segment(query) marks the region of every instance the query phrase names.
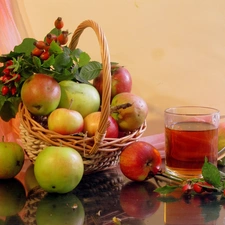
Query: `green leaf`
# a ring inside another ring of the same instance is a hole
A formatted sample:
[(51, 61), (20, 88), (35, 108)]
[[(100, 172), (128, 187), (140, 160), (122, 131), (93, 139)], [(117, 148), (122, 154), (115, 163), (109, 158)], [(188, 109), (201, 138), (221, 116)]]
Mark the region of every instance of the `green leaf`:
[(59, 72), (63, 70), (65, 68), (70, 68), (72, 66), (73, 62), (70, 56), (67, 52), (64, 52), (60, 54), (55, 57), (55, 62), (53, 66), (57, 72)]
[(55, 63), (55, 59), (54, 55), (52, 55), (46, 60), (45, 60), (41, 66), (45, 68), (51, 68), (49, 67)]
[(8, 121), (12, 118), (16, 118), (15, 117), (18, 110), (18, 106), (21, 100), (19, 97), (15, 97), (7, 99), (7, 101), (5, 101), (1, 109), (0, 114), (1, 118), (5, 121), (7, 122)]
[(32, 38), (25, 38), (20, 45), (14, 47), (14, 51), (17, 53), (25, 53), (25, 55), (29, 56), (34, 48), (35, 48), (34, 44), (33, 44), (36, 40)]
[(211, 163), (210, 162), (209, 163), (207, 158), (205, 158), (205, 161), (202, 168), (202, 173), (204, 180), (210, 184), (212, 184), (214, 187), (219, 188), (222, 186), (221, 180), (221, 176), (219, 171), (217, 167)]
[(102, 69), (102, 67), (101, 63), (100, 63), (96, 61), (91, 61), (93, 62), (90, 62), (86, 65), (81, 68), (80, 73), (78, 79), (79, 81), (79, 79), (84, 81), (88, 81), (93, 79), (97, 77)]
[(83, 52), (81, 53), (80, 53), (78, 65), (80, 66), (78, 67), (82, 67), (88, 64), (89, 63), (91, 58), (90, 57), (87, 53)]
[(71, 56), (74, 58), (76, 58), (75, 60), (75, 62), (78, 57), (79, 59), (80, 57), (80, 55), (83, 51), (81, 49), (78, 48), (71, 51)]
[(36, 67), (39, 68), (41, 67), (41, 61), (39, 57), (35, 56), (33, 56), (33, 62)]
[(172, 192), (176, 189), (180, 187), (179, 186), (175, 186), (165, 185), (166, 186), (160, 187), (155, 189), (154, 192), (157, 192), (161, 194), (167, 194)]
[(61, 54), (63, 51), (61, 47), (54, 41), (52, 41), (50, 45), (49, 52), (56, 55)]
[(162, 202), (167, 203), (176, 202), (180, 200), (179, 198), (176, 198), (172, 196), (167, 196), (163, 195), (157, 198), (157, 199)]

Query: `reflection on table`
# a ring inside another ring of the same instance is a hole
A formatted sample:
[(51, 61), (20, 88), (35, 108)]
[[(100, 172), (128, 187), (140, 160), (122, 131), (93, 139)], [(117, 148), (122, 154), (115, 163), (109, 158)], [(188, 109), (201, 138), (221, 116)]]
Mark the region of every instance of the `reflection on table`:
[(114, 225), (118, 224), (135, 225), (147, 225), (151, 224), (158, 225), (185, 225), (189, 224), (194, 225), (201, 225), (206, 224), (210, 225), (219, 224), (224, 224), (225, 209), (225, 199), (221, 195), (211, 194), (188, 196), (182, 195), (181, 189), (167, 196), (160, 195), (153, 190), (157, 187), (164, 184), (164, 181), (152, 179), (143, 183), (131, 182), (122, 175), (119, 168), (104, 171), (89, 175), (84, 176), (80, 184), (71, 192), (67, 194), (49, 194), (41, 189), (37, 184), (33, 172), (33, 165), (26, 159), (23, 169), (15, 179), (0, 182), (0, 225), (4, 224), (9, 225), (30, 225), (41, 224), (45, 225), (52, 224), (101, 225)]

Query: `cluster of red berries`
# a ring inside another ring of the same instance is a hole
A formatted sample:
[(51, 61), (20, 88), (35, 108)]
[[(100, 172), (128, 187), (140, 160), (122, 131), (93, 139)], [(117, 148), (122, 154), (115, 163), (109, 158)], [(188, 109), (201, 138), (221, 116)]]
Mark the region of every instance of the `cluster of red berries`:
[(55, 20), (54, 24), (56, 29), (60, 30), (59, 35), (58, 35), (51, 33), (47, 34), (45, 40), (46, 41), (35, 41), (34, 43), (35, 47), (32, 52), (32, 55), (35, 56), (39, 57), (42, 60), (47, 60), (50, 56), (49, 48), (52, 41), (54, 41), (60, 45), (60, 46), (65, 45), (68, 41), (68, 36), (69, 34), (67, 30), (65, 31), (61, 31), (64, 25), (64, 23), (61, 17), (59, 17)]
[(182, 190), (184, 194), (188, 194), (192, 191), (194, 191), (194, 192), (199, 194), (204, 192), (208, 192), (209, 193), (213, 192), (215, 188), (210, 184), (206, 182), (198, 182), (191, 184), (192, 183), (187, 183), (183, 185)]
[(19, 73), (15, 73), (13, 70), (13, 62), (12, 60), (8, 60), (5, 64), (2, 72), (1, 81), (3, 84), (1, 91), (2, 95), (4, 96), (8, 94), (11, 94), (12, 96), (16, 95), (17, 92), (16, 83), (20, 81), (21, 77)]

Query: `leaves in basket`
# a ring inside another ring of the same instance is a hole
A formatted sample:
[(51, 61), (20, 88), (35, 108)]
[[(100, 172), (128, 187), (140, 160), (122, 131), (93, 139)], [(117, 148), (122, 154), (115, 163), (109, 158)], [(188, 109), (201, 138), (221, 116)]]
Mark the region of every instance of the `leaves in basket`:
[(0, 112), (1, 116), (4, 121), (9, 121), (10, 119), (15, 117), (17, 112), (18, 106), (20, 102), (20, 98), (11, 98), (7, 99), (7, 101), (4, 101), (4, 103), (1, 108)]
[[(0, 116), (3, 120), (7, 121), (11, 118), (15, 117), (17, 111), (18, 103), (21, 101), (20, 96), (20, 92), (24, 81), (28, 78), (35, 73), (41, 73), (48, 74), (52, 76), (59, 82), (63, 80), (71, 80), (84, 83), (88, 83), (96, 77), (97, 77), (102, 68), (102, 64), (96, 61), (92, 61), (89, 55), (85, 52), (80, 49), (71, 50), (69, 47), (60, 45), (56, 40), (51, 42), (48, 50), (50, 54), (49, 58), (44, 60), (38, 56), (32, 55), (32, 51), (34, 50), (37, 40), (33, 38), (25, 38), (20, 44), (14, 47), (14, 50), (7, 54), (0, 56), (0, 62), (5, 64), (0, 68), (0, 80), (2, 80), (4, 75), (3, 71), (6, 67), (6, 63), (12, 59), (13, 64), (9, 66), (11, 73), (19, 74), (20, 78), (19, 82), (12, 82), (16, 89), (16, 93), (12, 95), (8, 91), (5, 95), (0, 91)], [(63, 32), (62, 31), (55, 28), (48, 33), (59, 35)], [(1, 90), (4, 85), (8, 85), (9, 89), (11, 87), (9, 83), (14, 80), (10, 80), (6, 82), (0, 82), (0, 86)], [(46, 36), (43, 40), (46, 42)], [(16, 77), (11, 79), (16, 79)]]
[(37, 40), (33, 38), (25, 38), (20, 45), (14, 47), (14, 52), (20, 53), (24, 53), (26, 57), (27, 56), (29, 57), (32, 51), (32, 50), (36, 47), (32, 44)]

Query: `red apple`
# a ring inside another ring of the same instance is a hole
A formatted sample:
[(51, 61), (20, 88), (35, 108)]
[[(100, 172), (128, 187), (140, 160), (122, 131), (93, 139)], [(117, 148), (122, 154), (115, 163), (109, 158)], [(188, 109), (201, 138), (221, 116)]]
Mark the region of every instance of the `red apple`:
[(131, 180), (136, 181), (144, 181), (150, 178), (156, 174), (161, 168), (161, 156), (158, 150), (149, 143), (144, 141), (138, 141), (132, 143), (128, 145), (123, 149), (121, 154), (120, 157), (120, 168), (122, 172), (125, 176)]
[(138, 182), (129, 182), (124, 185), (120, 193), (120, 204), (125, 213), (132, 217), (140, 219), (144, 219), (151, 216), (152, 215), (157, 211), (160, 205), (160, 201), (157, 199), (159, 195), (160, 194), (153, 191), (156, 189), (156, 185), (151, 182), (147, 181), (142, 183)]
[(111, 104), (112, 109), (117, 107), (121, 105), (129, 103), (131, 106), (124, 108), (120, 108), (117, 110), (113, 110), (111, 114), (111, 115), (117, 122), (121, 131), (131, 132), (139, 128), (144, 122), (147, 116), (148, 112), (148, 107), (146, 102), (140, 97), (132, 93), (127, 92), (123, 92), (123, 93), (118, 94), (112, 99)]
[(75, 134), (76, 133), (82, 132), (84, 123), (82, 115), (78, 112), (77, 111), (64, 108), (58, 108), (51, 113), (48, 118), (48, 129), (56, 132), (63, 135)]
[[(112, 66), (111, 73), (111, 96), (112, 98), (116, 95), (123, 92), (131, 92), (132, 86), (132, 80), (131, 76), (129, 72), (125, 67), (119, 66)], [(93, 84), (100, 94), (101, 96), (102, 94), (103, 79), (103, 75), (102, 71), (101, 71), (98, 77), (94, 79)]]
[(44, 74), (34, 74), (25, 81), (22, 87), (21, 92), (21, 98), (24, 104), (31, 113), (35, 115), (47, 115), (57, 108), (59, 104), (61, 96), (61, 90), (58, 82), (51, 76)]
[[(100, 119), (101, 113), (100, 111), (96, 112), (91, 113), (84, 118), (84, 125), (83, 132), (88, 134), (86, 135), (90, 136), (88, 137), (94, 136), (98, 128)], [(106, 130), (106, 138), (118, 138), (119, 132), (119, 130), (118, 125), (116, 121), (113, 117), (109, 116), (108, 121), (108, 126)]]

